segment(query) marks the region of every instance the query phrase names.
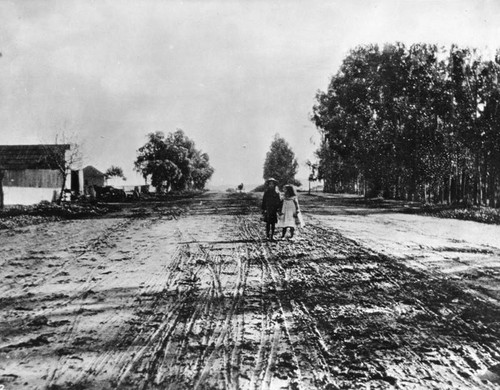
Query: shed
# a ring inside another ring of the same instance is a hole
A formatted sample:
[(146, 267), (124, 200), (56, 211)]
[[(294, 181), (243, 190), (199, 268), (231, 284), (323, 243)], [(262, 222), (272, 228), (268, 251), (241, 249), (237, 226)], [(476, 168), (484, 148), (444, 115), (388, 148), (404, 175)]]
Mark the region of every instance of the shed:
[(85, 193), (88, 193), (90, 187), (96, 186), (99, 187), (103, 187), (106, 179), (105, 174), (100, 171), (94, 167), (89, 165), (83, 168), (83, 177)]
[[(62, 187), (64, 177), (61, 170), (67, 168), (67, 152), (71, 149), (69, 144), (40, 144), (38, 145), (0, 145), (0, 167), (4, 200), (4, 204), (31, 204), (46, 200), (51, 201), (58, 196)], [(67, 174), (67, 187), (71, 189), (71, 174)]]

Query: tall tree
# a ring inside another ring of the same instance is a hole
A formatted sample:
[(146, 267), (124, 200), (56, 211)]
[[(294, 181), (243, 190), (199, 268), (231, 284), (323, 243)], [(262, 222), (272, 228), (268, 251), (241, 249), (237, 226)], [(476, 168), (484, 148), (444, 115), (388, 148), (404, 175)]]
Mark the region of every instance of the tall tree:
[(120, 167), (112, 165), (111, 167), (106, 170), (105, 174), (104, 174), (106, 179), (108, 179), (114, 177), (118, 177), (124, 179), (122, 180), (126, 180), (126, 177), (124, 176), (123, 169)]
[(178, 130), (165, 136), (163, 132), (157, 132), (148, 134), (148, 142), (138, 150), (138, 155), (135, 163), (135, 169), (142, 174), (145, 179), (151, 177), (151, 184), (156, 188), (158, 192), (173, 190), (198, 189), (203, 189), (206, 183), (212, 175), (215, 170), (210, 166), (208, 155), (196, 149), (194, 141), (187, 137), (182, 130)]
[(360, 46), (351, 51), (344, 60), (338, 73), (333, 76), (326, 92), (318, 92), (312, 118), (322, 135), (322, 143), (317, 152), (320, 164), (318, 170), (320, 178), (324, 179), (326, 192), (368, 188), (368, 193), (406, 199), (498, 205), (498, 186), (500, 180), (498, 142), (500, 132), (499, 103), (500, 90), (498, 80), (500, 75), (499, 56), (493, 61), (485, 61), (477, 50), (452, 46), (449, 50), (426, 44), (415, 44), (407, 47), (399, 42), (380, 48), (376, 45)]
[(192, 160), (193, 162), (193, 169), (191, 175), (194, 190), (195, 189), (202, 190), (214, 172), (214, 168), (210, 165), (208, 153), (202, 153), (197, 150)]
[(297, 172), (298, 164), (297, 160), (293, 151), (285, 139), (276, 134), (265, 159), (263, 174), (264, 180), (270, 177), (274, 177), (278, 182), (279, 188), (285, 184), (293, 184), (299, 186), (301, 183), (294, 178)]
[(138, 150), (138, 156), (134, 164), (137, 172), (141, 173), (146, 180), (150, 177), (152, 185), (160, 192), (164, 189), (165, 185), (169, 189), (171, 182), (180, 175), (180, 170), (172, 160), (173, 158), (168, 146), (165, 141), (164, 133), (160, 132), (156, 132), (148, 134), (148, 142)]

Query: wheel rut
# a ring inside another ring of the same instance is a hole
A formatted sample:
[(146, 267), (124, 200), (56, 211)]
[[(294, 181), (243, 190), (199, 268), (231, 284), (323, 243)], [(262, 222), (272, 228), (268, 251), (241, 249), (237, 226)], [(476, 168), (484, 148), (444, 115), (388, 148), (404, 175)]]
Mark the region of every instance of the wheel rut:
[[(264, 241), (257, 200), (252, 194), (211, 194), (184, 202), (187, 212), (167, 219), (168, 206), (157, 207), (128, 219), (85, 221), (67, 225), (64, 237), (72, 243), (65, 249), (57, 241), (53, 227), (43, 225), (22, 234), (38, 242), (23, 251), (2, 244), (8, 257), (2, 261), (14, 277), (0, 288), (7, 296), (1, 298), (0, 383), (14, 388), (25, 382), (37, 389), (227, 389), (234, 390), (390, 388), (446, 388), (495, 389), (495, 383), (490, 380), (500, 359), (500, 315), (499, 308), (438, 273), (413, 268), (401, 261), (376, 252), (348, 238), (316, 216), (308, 214), (307, 201), (303, 207), (306, 223), (295, 241)], [(26, 283), (17, 288), (14, 281), (25, 276)], [(48, 242), (35, 238), (38, 231)]]

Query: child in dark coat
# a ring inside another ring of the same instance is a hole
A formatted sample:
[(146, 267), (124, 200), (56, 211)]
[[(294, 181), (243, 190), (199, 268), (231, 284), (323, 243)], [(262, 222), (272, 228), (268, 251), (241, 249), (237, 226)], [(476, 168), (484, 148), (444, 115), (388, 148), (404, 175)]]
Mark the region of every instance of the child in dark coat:
[(281, 207), (281, 201), (280, 196), (276, 189), (277, 182), (274, 178), (270, 178), (266, 180), (267, 185), (267, 189), (264, 193), (262, 203), (262, 210), (266, 224), (266, 235), (269, 240), (274, 240), (275, 226), (278, 220), (277, 217), (279, 211)]

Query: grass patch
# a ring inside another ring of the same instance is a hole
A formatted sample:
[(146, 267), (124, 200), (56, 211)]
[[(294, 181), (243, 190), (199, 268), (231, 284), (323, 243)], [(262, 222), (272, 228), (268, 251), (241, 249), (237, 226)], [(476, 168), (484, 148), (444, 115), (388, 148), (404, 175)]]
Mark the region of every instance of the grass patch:
[(27, 206), (13, 206), (0, 211), (0, 229), (11, 229), (40, 223), (57, 221), (65, 219), (76, 219), (81, 218), (96, 217), (118, 209), (114, 206), (97, 204), (80, 204), (76, 203), (59, 205), (54, 203), (42, 202), (38, 204)]
[(406, 211), (410, 213), (433, 216), (441, 218), (464, 220), (472, 221), (490, 224), (500, 224), (500, 209), (496, 209), (487, 207), (480, 207), (478, 206), (465, 208), (463, 207), (456, 207), (433, 205), (425, 205), (420, 208)]

